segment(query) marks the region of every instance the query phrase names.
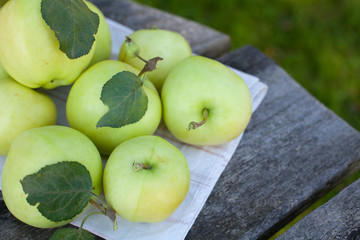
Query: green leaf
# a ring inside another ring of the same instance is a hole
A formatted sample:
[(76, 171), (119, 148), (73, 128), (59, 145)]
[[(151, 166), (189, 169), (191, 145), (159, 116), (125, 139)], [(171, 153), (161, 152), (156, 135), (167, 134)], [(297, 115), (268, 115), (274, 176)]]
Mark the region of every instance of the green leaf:
[(62, 228), (58, 230), (50, 237), (50, 240), (95, 240), (95, 237), (89, 232), (83, 229), (67, 228)]
[(89, 172), (84, 165), (77, 162), (59, 162), (59, 163), (48, 165), (42, 168), (37, 172), (33, 174), (25, 176), (21, 182), (24, 192), (28, 194), (27, 199), (26, 199), (29, 204), (34, 205), (38, 204), (37, 208), (42, 215), (48, 219), (55, 222), (63, 221), (71, 219), (83, 211), (83, 210), (87, 205), (92, 195), (92, 180)]
[(135, 74), (127, 71), (123, 71), (116, 74), (107, 82), (103, 86), (100, 99), (101, 99), (103, 103), (109, 107), (109, 111), (102, 116), (98, 122), (96, 127), (106, 127), (119, 128), (123, 126), (137, 122), (143, 117), (147, 110), (148, 103), (148, 99), (145, 92), (142, 87), (142, 80)]
[(95, 40), (95, 36), (98, 30), (99, 24), (99, 16), (88, 8), (83, 0), (42, 0), (41, 5), (41, 13), (44, 20), (50, 28), (54, 31), (55, 35), (59, 42), (60, 46), (60, 50), (66, 54), (68, 58), (75, 59), (80, 57), (89, 53)]

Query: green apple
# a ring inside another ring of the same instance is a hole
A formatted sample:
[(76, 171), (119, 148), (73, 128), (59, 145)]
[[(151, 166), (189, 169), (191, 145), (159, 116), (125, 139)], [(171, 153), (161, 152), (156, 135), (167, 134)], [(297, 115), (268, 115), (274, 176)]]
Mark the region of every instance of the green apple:
[(76, 59), (69, 59), (59, 48), (59, 43), (54, 33), (44, 21), (40, 10), (41, 6), (41, 0), (33, 0), (29, 1), (21, 0), (12, 0), (3, 6), (0, 12), (0, 51), (0, 61), (5, 69), (15, 80), (28, 87), (35, 88), (41, 87), (50, 89), (62, 85), (71, 85), (81, 73), (89, 64), (93, 56), (96, 41), (88, 54)]
[(98, 14), (100, 21), (98, 31), (96, 35), (96, 45), (94, 54), (90, 63), (90, 65), (92, 65), (98, 62), (109, 59), (111, 54), (112, 42), (110, 29), (108, 25), (105, 17), (99, 8), (92, 3), (87, 1), (86, 2), (87, 6), (88, 4), (89, 9)]
[[(142, 58), (148, 60), (158, 56), (164, 59), (158, 63), (158, 68), (152, 72), (148, 73), (148, 76), (159, 92), (161, 91), (162, 84), (170, 70), (180, 61), (185, 58), (191, 56), (192, 52), (190, 45), (182, 35), (176, 32), (160, 29), (142, 29), (136, 31), (129, 35), (132, 41), (138, 46), (140, 51), (139, 54)], [(127, 63), (139, 69), (143, 69), (144, 62), (138, 58), (128, 56), (125, 50), (125, 43), (123, 43), (119, 55), (119, 60)]]
[(102, 154), (109, 155), (114, 148), (120, 143), (130, 138), (142, 135), (153, 134), (160, 123), (162, 111), (161, 102), (160, 98), (156, 90), (150, 81), (145, 81), (143, 88), (148, 98), (148, 107), (144, 116), (137, 122), (119, 128), (105, 127), (101, 127), (97, 128), (97, 124), (99, 120), (109, 109), (100, 99), (102, 88), (105, 83), (113, 76), (119, 72), (128, 71), (135, 73), (140, 72), (128, 64), (113, 60), (105, 60), (94, 65), (84, 72), (74, 84), (71, 89), (68, 98), (66, 106), (66, 115), (70, 126), (82, 132), (92, 140)]
[(48, 165), (64, 161), (76, 161), (84, 165), (90, 173), (92, 180), (94, 193), (99, 194), (102, 192), (102, 180), (103, 168), (100, 155), (93, 143), (83, 134), (73, 129), (63, 126), (44, 126), (46, 127), (34, 128), (20, 134), (15, 140), (12, 145), (6, 160), (2, 174), (2, 192), (5, 203), (10, 212), (17, 218), (23, 222), (32, 226), (43, 228), (50, 228), (64, 225), (71, 221), (54, 222), (47, 219), (38, 211), (37, 206), (33, 206), (28, 203), (26, 199), (27, 196), (24, 191), (20, 182), (25, 176), (38, 172), (42, 168)]
[(106, 164), (104, 171), (104, 192), (107, 202), (115, 211), (118, 215), (131, 222), (159, 222), (169, 217), (175, 211), (185, 198), (188, 192), (190, 181), (190, 174), (188, 164), (186, 159), (179, 149), (162, 138), (157, 136), (149, 136), (137, 137), (121, 143), (111, 154)]
[(10, 77), (0, 78), (0, 101), (4, 105), (0, 109), (0, 155), (7, 155), (11, 144), (17, 135), (26, 130), (37, 127), (55, 124), (57, 119), (57, 113), (55, 105), (51, 98), (41, 92), (25, 87), (14, 80)]
[(9, 76), (3, 67), (1, 63), (0, 64), (0, 79), (4, 77), (5, 77)]
[(245, 129), (252, 115), (252, 106), (250, 93), (248, 88), (243, 79), (224, 65), (214, 60), (200, 56), (191, 56), (178, 64), (172, 69), (164, 83), (161, 94), (163, 105), (163, 110), (164, 122), (171, 133), (178, 139), (189, 144), (200, 145), (215, 145), (227, 142), (239, 136)]

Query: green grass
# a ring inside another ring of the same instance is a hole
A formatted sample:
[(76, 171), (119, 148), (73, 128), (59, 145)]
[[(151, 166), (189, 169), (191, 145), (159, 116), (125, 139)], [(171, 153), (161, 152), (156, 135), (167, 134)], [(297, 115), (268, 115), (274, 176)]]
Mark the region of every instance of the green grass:
[(337, 114), (358, 130), (360, 130), (360, 55), (359, 51), (360, 35), (359, 31), (360, 15), (360, 1), (356, 0), (339, 1), (335, 0), (280, 0), (276, 1), (258, 0), (223, 0), (219, 1), (209, 0), (147, 0), (137, 0), (137, 1), (184, 17), (199, 22), (230, 35), (232, 42), (232, 50), (247, 44), (255, 46), (277, 62), (281, 66), (308, 91)]

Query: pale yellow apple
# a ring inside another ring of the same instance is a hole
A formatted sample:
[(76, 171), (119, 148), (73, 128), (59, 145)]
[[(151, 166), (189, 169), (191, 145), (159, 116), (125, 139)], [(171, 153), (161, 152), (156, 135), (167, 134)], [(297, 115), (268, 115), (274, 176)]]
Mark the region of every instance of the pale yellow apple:
[(11, 76), (17, 81), (26, 86), (32, 88), (37, 88), (41, 87), (50, 89), (59, 86), (72, 84), (77, 78), (88, 66), (93, 56), (96, 42), (93, 45), (92, 49), (88, 54), (76, 59), (69, 59), (59, 48), (59, 43), (54, 33), (44, 21), (40, 10), (41, 6), (41, 0), (11, 0), (1, 8), (0, 15), (0, 61), (7, 72)]
[[(190, 184), (190, 173), (187, 161), (185, 157), (179, 149), (162, 138), (157, 136), (142, 136), (131, 139), (120, 144), (111, 154), (106, 164), (104, 172), (104, 192), (106, 199), (109, 204), (116, 212), (120, 216), (129, 221), (136, 222), (159, 222), (165, 220), (176, 210), (186, 197)], [(135, 172), (134, 165), (145, 164), (147, 168), (136, 170)]]
[(160, 123), (162, 111), (161, 102), (160, 98), (156, 90), (149, 80), (144, 82), (143, 88), (148, 98), (148, 108), (144, 115), (139, 121), (119, 128), (105, 127), (97, 127), (97, 124), (100, 119), (110, 108), (104, 104), (100, 98), (103, 85), (116, 74), (123, 71), (129, 71), (138, 74), (139, 71), (133, 67), (125, 63), (113, 60), (105, 60), (94, 65), (84, 72), (74, 84), (71, 89), (68, 98), (66, 106), (66, 115), (70, 126), (82, 132), (92, 140), (98, 148), (101, 153), (108, 156), (116, 146), (127, 139), (142, 135), (153, 134)]
[[(132, 40), (139, 48), (139, 55), (146, 60), (156, 57), (160, 57), (164, 59), (158, 62), (158, 69), (148, 73), (149, 79), (155, 86), (159, 93), (164, 81), (171, 69), (179, 62), (185, 58), (192, 55), (192, 51), (190, 46), (186, 39), (180, 34), (176, 32), (162, 29), (141, 29), (134, 32), (129, 36)], [(127, 63), (141, 70), (143, 68), (145, 63), (138, 58), (135, 58), (127, 55), (125, 49), (125, 45), (123, 42), (119, 55), (119, 60)]]
[[(217, 61), (200, 56), (192, 56), (178, 63), (170, 72), (164, 83), (161, 94), (163, 105), (164, 121), (169, 130), (175, 137), (184, 142), (197, 145), (213, 145), (222, 144), (232, 140), (239, 136), (245, 129), (249, 122), (252, 114), (252, 105), (250, 92), (246, 84), (243, 79), (224, 65)], [(189, 129), (189, 124), (196, 121), (200, 126), (195, 129)], [(200, 124), (203, 120), (207, 120), (202, 125)]]
[(28, 203), (26, 199), (27, 195), (23, 190), (20, 180), (29, 175), (37, 172), (42, 168), (48, 165), (64, 161), (75, 161), (84, 165), (90, 173), (92, 180), (94, 193), (100, 194), (102, 190), (102, 177), (103, 169), (100, 155), (93, 143), (84, 135), (76, 130), (63, 126), (44, 126), (46, 127), (34, 128), (20, 134), (14, 141), (8, 154), (2, 174), (2, 192), (5, 203), (10, 212), (19, 220), (29, 225), (41, 228), (51, 228), (64, 225), (71, 221), (54, 222), (47, 219), (38, 211), (37, 206), (33, 206)]
[(11, 144), (17, 135), (22, 132), (29, 129), (42, 126), (55, 124), (57, 119), (57, 111), (54, 103), (50, 97), (36, 90), (25, 87), (9, 77), (0, 78), (0, 102), (2, 103), (0, 109), (0, 155), (7, 155)]

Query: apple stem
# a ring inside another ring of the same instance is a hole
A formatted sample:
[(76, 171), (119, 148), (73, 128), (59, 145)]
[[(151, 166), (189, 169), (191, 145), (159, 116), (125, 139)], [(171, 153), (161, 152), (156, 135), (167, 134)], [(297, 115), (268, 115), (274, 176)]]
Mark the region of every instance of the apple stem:
[(134, 172), (135, 171), (139, 171), (143, 169), (147, 170), (151, 169), (151, 165), (144, 163), (136, 163), (134, 160), (133, 165)]
[(104, 202), (103, 202), (101, 198), (95, 194), (92, 194), (98, 199), (100, 203), (98, 203), (94, 200), (92, 199), (91, 198), (89, 202), (97, 209), (103, 214), (110, 218), (110, 219), (113, 223), (113, 226), (114, 230), (117, 230), (117, 226), (116, 215), (115, 211)]
[(140, 50), (138, 46), (136, 44), (130, 37), (126, 36), (125, 45), (125, 50), (127, 55), (132, 58), (136, 57), (145, 63), (145, 65), (138, 75), (139, 79), (144, 73), (153, 71), (153, 70), (157, 69), (157, 62), (164, 59), (160, 57), (155, 57), (149, 60), (147, 60), (143, 58), (139, 55)]
[[(138, 77), (141, 77), (144, 73), (153, 71), (157, 69), (158, 67), (158, 62), (164, 59), (160, 57), (156, 57), (154, 58), (153, 58), (147, 61), (145, 60), (146, 63), (144, 67), (140, 72), (138, 75)], [(140, 59), (142, 59), (141, 57)]]
[(142, 61), (146, 63), (147, 65), (148, 61), (143, 58), (138, 54), (137, 53), (134, 55)]
[(208, 109), (203, 109), (202, 113), (203, 117), (203, 120), (199, 122), (195, 122), (195, 121), (190, 122), (187, 128), (187, 131), (190, 131), (191, 129), (195, 129), (194, 130), (199, 127), (200, 127), (206, 123), (207, 121), (208, 115), (208, 111), (209, 113)]
[(89, 217), (94, 215), (97, 214), (104, 214), (101, 212), (94, 212), (92, 213), (88, 214), (90, 215), (85, 216), (81, 223), (81, 225), (79, 226), (79, 230), (80, 232), (83, 228), (83, 226), (85, 222)]

